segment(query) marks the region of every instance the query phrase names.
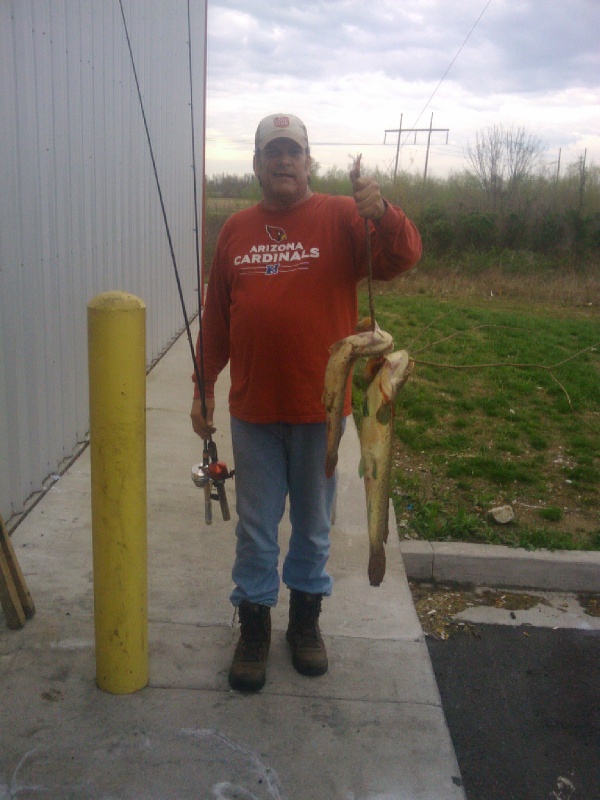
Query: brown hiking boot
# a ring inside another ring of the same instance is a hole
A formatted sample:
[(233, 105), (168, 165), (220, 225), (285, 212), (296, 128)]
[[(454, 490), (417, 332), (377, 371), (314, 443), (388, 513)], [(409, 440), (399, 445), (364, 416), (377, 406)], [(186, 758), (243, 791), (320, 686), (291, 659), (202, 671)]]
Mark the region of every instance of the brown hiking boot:
[(238, 608), (239, 617), (241, 628), (240, 638), (235, 650), (228, 678), (230, 686), (235, 690), (244, 691), (258, 691), (264, 686), (266, 678), (266, 665), (270, 645), (271, 629), (270, 607), (258, 604), (254, 604), (244, 599)]
[(292, 650), (292, 662), (295, 668), (301, 675), (316, 676), (324, 674), (328, 668), (328, 661), (326, 649), (319, 628), (318, 620), (321, 609), (322, 595), (304, 593), (292, 589), (290, 596), (289, 623), (286, 638)]

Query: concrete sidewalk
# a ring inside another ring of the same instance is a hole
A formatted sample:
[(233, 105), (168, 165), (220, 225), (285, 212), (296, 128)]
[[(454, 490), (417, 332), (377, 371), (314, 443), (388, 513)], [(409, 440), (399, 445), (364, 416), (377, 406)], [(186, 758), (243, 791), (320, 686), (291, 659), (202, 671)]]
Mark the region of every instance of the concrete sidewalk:
[[(273, 639), (266, 686), (258, 695), (242, 695), (228, 689), (227, 673), (238, 631), (232, 624), (230, 571), (234, 552), (234, 521), (223, 523), (217, 503), (211, 528), (204, 525), (203, 494), (190, 480), (191, 465), (201, 459), (201, 443), (192, 433), (188, 418), (191, 396), (189, 349), (183, 336), (147, 377), (150, 684), (146, 689), (128, 696), (108, 695), (95, 687), (89, 455), (87, 449), (17, 528), (12, 539), (38, 613), (18, 632), (0, 625), (0, 797), (41, 798), (48, 800), (201, 800), (205, 798), (255, 800), (447, 800), (465, 797), (422, 630), (414, 609), (396, 535), (389, 538), (387, 575), (381, 588), (370, 588), (366, 572), (368, 555), (364, 490), (358, 477), (359, 445), (351, 420), (343, 439), (340, 456), (340, 483), (330, 565), (335, 581), (334, 596), (323, 603), (322, 628), (330, 656), (330, 671), (320, 678), (305, 678), (293, 671), (284, 638), (287, 621), (287, 589), (273, 615)], [(218, 381), (217, 443), (220, 457), (232, 465), (226, 408), (227, 380)], [(227, 488), (233, 518), (236, 489), (231, 481)], [(287, 519), (282, 525), (282, 552), (289, 534)]]

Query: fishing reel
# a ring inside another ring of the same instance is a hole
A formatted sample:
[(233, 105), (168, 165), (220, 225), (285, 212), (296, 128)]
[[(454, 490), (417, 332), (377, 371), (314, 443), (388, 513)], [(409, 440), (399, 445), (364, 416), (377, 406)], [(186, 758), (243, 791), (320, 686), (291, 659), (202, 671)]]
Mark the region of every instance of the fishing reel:
[(224, 521), (229, 521), (231, 517), (224, 484), (226, 480), (234, 476), (234, 470), (229, 471), (227, 465), (218, 459), (216, 444), (210, 439), (204, 441), (203, 459), (201, 463), (196, 464), (192, 467), (191, 476), (194, 483), (197, 487), (204, 489), (205, 499), (205, 521), (209, 526), (212, 522), (212, 500), (218, 500)]

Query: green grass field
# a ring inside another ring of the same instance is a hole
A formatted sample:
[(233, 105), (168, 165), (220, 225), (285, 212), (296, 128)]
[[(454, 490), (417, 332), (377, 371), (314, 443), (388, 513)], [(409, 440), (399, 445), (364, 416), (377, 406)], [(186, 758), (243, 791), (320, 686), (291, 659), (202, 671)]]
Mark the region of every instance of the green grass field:
[[(397, 349), (407, 349), (417, 366), (398, 397), (395, 424), (395, 450), (391, 491), (401, 537), (497, 543), (533, 548), (574, 549), (600, 549), (600, 271), (595, 261), (537, 255), (526, 250), (477, 251), (471, 249), (439, 259), (427, 253), (419, 265), (390, 284), (375, 284), (375, 310), (379, 325), (393, 335)], [(206, 226), (206, 264), (210, 264), (218, 232), (228, 215), (256, 201), (244, 199), (208, 198)], [(358, 363), (353, 382), (355, 417), (359, 425), (363, 391), (362, 364)], [(491, 520), (490, 508), (510, 503), (516, 520), (503, 526)], [(360, 294), (361, 315), (368, 315), (368, 299), (363, 287)]]
[[(600, 549), (600, 323), (597, 310), (567, 309), (522, 299), (512, 302), (453, 295), (444, 299), (431, 295), (403, 293), (401, 282), (395, 290), (375, 294), (375, 307), (378, 324), (394, 336), (396, 349), (406, 349), (417, 364), (410, 378), (398, 396), (395, 423), (396, 443), (391, 490), (401, 537), (448, 541), (453, 540), (560, 549)], [(359, 425), (363, 391), (362, 364), (357, 365), (353, 382), (355, 416)], [(490, 508), (510, 503), (516, 520), (504, 525), (491, 520)], [(367, 313), (367, 297), (361, 293), (361, 313)]]

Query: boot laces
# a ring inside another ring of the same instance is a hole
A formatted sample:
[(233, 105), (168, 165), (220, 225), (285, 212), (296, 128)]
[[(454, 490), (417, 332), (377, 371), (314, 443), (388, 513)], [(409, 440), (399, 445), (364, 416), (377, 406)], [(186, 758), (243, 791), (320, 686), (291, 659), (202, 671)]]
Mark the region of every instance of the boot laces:
[(319, 645), (320, 633), (318, 623), (319, 616), (321, 611), (321, 596), (306, 601), (304, 599), (297, 603), (295, 610), (296, 631), (306, 645)]
[(241, 635), (239, 645), (243, 650), (244, 659), (248, 661), (261, 661), (263, 658), (263, 651), (268, 639), (267, 621), (260, 608), (247, 608), (238, 610), (241, 629)]

